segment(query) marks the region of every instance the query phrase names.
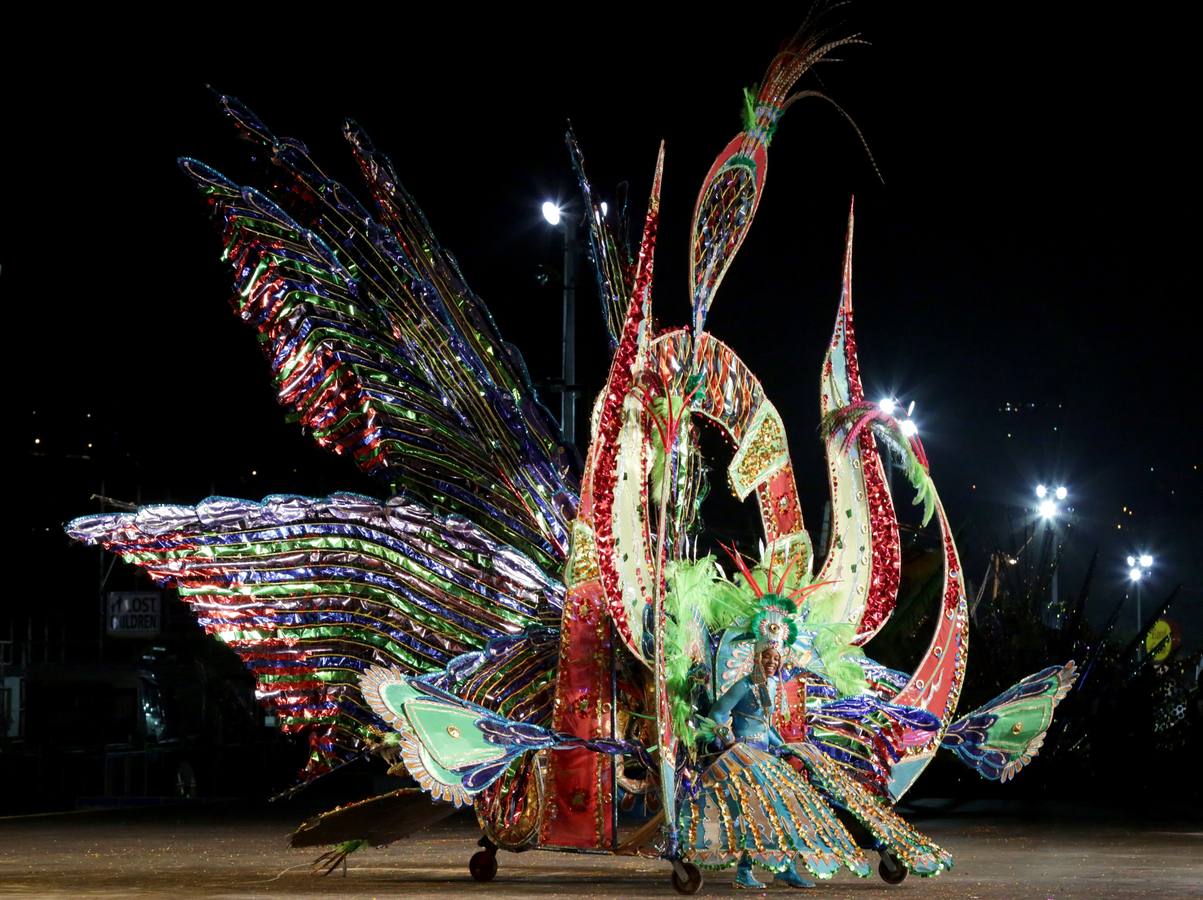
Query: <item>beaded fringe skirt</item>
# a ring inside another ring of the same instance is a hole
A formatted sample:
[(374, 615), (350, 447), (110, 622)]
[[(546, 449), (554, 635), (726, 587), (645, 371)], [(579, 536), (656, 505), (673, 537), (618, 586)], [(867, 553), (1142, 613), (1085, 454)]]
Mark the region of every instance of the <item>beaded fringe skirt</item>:
[(790, 745), (811, 776), (809, 780), (785, 761), (752, 745), (735, 744), (704, 772), (699, 795), (681, 809), (680, 832), (686, 856), (698, 865), (717, 869), (735, 864), (745, 852), (757, 866), (779, 872), (794, 858), (818, 878), (829, 878), (844, 867), (863, 878), (871, 873), (867, 859), (833, 811), (831, 802), (845, 809), (916, 875), (935, 875), (952, 865), (951, 856), (909, 825), (830, 758), (808, 745)]
[(748, 744), (735, 744), (705, 771), (698, 797), (682, 808), (680, 833), (687, 857), (698, 865), (717, 868), (734, 865), (745, 851), (756, 865), (775, 871), (782, 870), (796, 858), (815, 876), (828, 879), (843, 866), (864, 877), (870, 872), (868, 861), (831, 809), (804, 777), (783, 760)]
[(790, 748), (806, 765), (813, 785), (856, 818), (871, 834), (915, 875), (932, 876), (953, 867), (953, 860), (951, 855), (914, 828), (849, 773), (847, 769), (813, 746), (802, 744), (790, 744)]

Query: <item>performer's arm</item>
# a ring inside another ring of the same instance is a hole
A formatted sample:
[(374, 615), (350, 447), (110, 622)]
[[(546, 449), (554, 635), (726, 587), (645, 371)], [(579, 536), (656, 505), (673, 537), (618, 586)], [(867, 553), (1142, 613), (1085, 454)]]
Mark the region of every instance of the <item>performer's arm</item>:
[(728, 745), (734, 742), (734, 737), (730, 725), (732, 714), (735, 708), (746, 695), (748, 690), (746, 679), (742, 679), (727, 690), (711, 708), (709, 717), (717, 724), (716, 735), (721, 744)]

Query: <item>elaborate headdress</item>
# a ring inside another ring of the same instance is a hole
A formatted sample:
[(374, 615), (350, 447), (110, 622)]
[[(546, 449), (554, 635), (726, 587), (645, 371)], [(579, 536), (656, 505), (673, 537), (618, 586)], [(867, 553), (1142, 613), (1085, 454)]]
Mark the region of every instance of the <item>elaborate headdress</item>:
[(811, 649), (798, 627), (802, 617), (798, 601), (829, 582), (789, 588), (789, 574), (794, 562), (789, 562), (778, 577), (770, 568), (754, 574), (738, 551), (723, 546), (755, 597), (755, 607), (747, 612), (747, 629), (734, 639), (746, 649), (735, 653), (734, 657), (743, 657), (744, 664), (734, 663), (735, 668), (746, 671), (758, 664), (761, 653), (770, 647), (780, 653), (782, 665), (800, 664)]
[(749, 629), (755, 642), (755, 652), (758, 656), (766, 649), (771, 647), (781, 653), (788, 647), (796, 643), (798, 637), (797, 606), (790, 598), (780, 594), (773, 593), (764, 595), (758, 608), (750, 623)]
[(765, 574), (763, 586), (746, 564), (741, 554), (729, 548), (725, 548), (758, 600), (758, 604), (749, 621), (747, 638), (754, 642), (754, 649), (757, 656), (766, 648), (772, 647), (785, 657), (788, 651), (797, 644), (799, 637), (799, 600), (826, 583), (804, 585), (791, 590), (786, 587), (793, 562), (788, 563), (775, 581), (771, 566)]

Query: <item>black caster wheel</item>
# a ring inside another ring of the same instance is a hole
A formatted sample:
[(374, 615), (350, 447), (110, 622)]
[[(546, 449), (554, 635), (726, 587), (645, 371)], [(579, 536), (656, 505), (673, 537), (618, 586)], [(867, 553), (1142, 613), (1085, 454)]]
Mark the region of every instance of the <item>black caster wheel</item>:
[(483, 883), (491, 881), (497, 873), (498, 865), (495, 850), (486, 849), (477, 852), (471, 858), (469, 864), (469, 871), (475, 881)]
[(673, 887), (678, 893), (689, 895), (697, 893), (703, 885), (703, 876), (701, 871), (696, 865), (686, 862), (674, 862), (671, 877)]
[(879, 875), (884, 882), (891, 885), (896, 885), (902, 883), (908, 875), (908, 870), (892, 853), (882, 852), (878, 868)]

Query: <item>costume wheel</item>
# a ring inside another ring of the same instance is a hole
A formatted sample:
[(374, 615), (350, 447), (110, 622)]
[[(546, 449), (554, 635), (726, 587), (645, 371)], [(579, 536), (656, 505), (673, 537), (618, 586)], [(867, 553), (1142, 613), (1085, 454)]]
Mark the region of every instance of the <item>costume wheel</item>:
[(674, 862), (671, 877), (673, 887), (678, 893), (689, 895), (697, 893), (703, 885), (703, 876), (701, 871), (697, 866), (687, 862)]
[(891, 853), (882, 850), (878, 870), (879, 875), (887, 884), (896, 885), (902, 883), (908, 875), (908, 869)]
[(495, 850), (486, 849), (477, 852), (471, 858), (469, 864), (469, 871), (475, 881), (483, 883), (491, 881), (495, 877), (498, 867)]

